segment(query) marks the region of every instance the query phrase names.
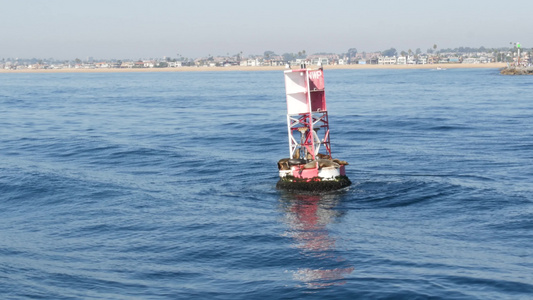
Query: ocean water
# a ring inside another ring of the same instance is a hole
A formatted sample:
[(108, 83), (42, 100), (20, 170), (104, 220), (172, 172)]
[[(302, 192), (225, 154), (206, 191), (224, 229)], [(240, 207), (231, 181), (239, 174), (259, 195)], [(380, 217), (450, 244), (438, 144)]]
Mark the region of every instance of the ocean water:
[(283, 72), (115, 73), (89, 74), (0, 74), (0, 299), (533, 299), (533, 76), (501, 76), (496, 69), (403, 70), (325, 70), (333, 156), (348, 161), (347, 174), (354, 185), (344, 190), (320, 195), (294, 194), (276, 190), (278, 159), (288, 156)]

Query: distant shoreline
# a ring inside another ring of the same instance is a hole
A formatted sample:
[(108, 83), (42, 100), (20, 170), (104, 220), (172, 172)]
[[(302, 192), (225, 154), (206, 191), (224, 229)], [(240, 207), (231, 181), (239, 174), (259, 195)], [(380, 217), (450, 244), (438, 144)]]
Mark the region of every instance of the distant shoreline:
[[(28, 69), (12, 70), (0, 69), (0, 74), (35, 73), (122, 73), (145, 72), (207, 72), (230, 71), (281, 71), (287, 69), (283, 66), (266, 66), (252, 67), (232, 66), (230, 67), (188, 67), (166, 68), (127, 68), (123, 69), (111, 68), (87, 69)], [(435, 69), (439, 68), (444, 69), (450, 69), (487, 68), (491, 68), (498, 69), (507, 67), (507, 63), (487, 63), (485, 64), (433, 64), (401, 65), (328, 65), (324, 66), (324, 70), (353, 70), (376, 69)], [(308, 66), (312, 68), (317, 66)]]

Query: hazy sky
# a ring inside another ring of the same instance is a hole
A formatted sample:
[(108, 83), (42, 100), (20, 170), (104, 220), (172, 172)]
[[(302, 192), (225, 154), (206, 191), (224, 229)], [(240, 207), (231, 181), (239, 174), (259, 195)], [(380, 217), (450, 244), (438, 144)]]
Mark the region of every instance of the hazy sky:
[(45, 58), (68, 59), (93, 57), (98, 58), (128, 58), (132, 59), (181, 55), (187, 57), (234, 54), (242, 51), (244, 55), (261, 54), (267, 49), (279, 54), (304, 50), (308, 53), (325, 52), (342, 53), (353, 47), (366, 52), (385, 50), (393, 47), (400, 51), (420, 49), (424, 52), (435, 44), (440, 48), (471, 47), (506, 47), (511, 42), (520, 42), (525, 48), (533, 47), (533, 27), (530, 23), (533, 10), (533, 0), (498, 1), (488, 0), (457, 0), (439, 1), (417, 0), (380, 0), (376, 1), (338, 0), (319, 1), (281, 0), (259, 1), (239, 0), (14, 0), (0, 0), (0, 58)]

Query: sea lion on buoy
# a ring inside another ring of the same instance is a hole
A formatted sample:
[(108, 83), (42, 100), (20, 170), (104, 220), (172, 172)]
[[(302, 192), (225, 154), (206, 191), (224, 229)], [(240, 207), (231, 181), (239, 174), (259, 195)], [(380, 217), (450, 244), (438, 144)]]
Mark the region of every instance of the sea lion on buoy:
[(333, 159), (333, 163), (334, 162), (340, 165), (349, 165), (349, 163), (345, 161), (337, 159)]
[(340, 166), (340, 165), (332, 160), (326, 159), (319, 159), (317, 160), (319, 164), (319, 168), (323, 168), (330, 167), (339, 168)]
[(331, 159), (331, 156), (329, 155), (318, 153), (316, 156), (320, 159)]
[(289, 158), (282, 158), (284, 159), (280, 159), (277, 164), (279, 170), (290, 170), (289, 162)]
[(330, 167), (339, 168), (340, 166), (339, 164), (331, 160), (325, 159), (318, 159), (308, 163), (303, 167), (306, 169), (311, 169), (316, 167), (316, 163), (318, 162), (318, 166), (319, 168), (323, 168)]

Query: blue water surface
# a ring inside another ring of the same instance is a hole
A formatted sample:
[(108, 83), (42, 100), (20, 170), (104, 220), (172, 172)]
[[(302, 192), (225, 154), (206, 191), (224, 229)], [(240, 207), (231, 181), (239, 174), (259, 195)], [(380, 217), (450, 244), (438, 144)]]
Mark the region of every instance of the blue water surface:
[(533, 76), (500, 76), (497, 69), (401, 70), (325, 70), (333, 156), (348, 161), (347, 174), (354, 184), (347, 189), (322, 195), (294, 194), (276, 190), (278, 159), (288, 156), (283, 72), (232, 72), (0, 74), (0, 294), (3, 299), (459, 299), (533, 299)]

